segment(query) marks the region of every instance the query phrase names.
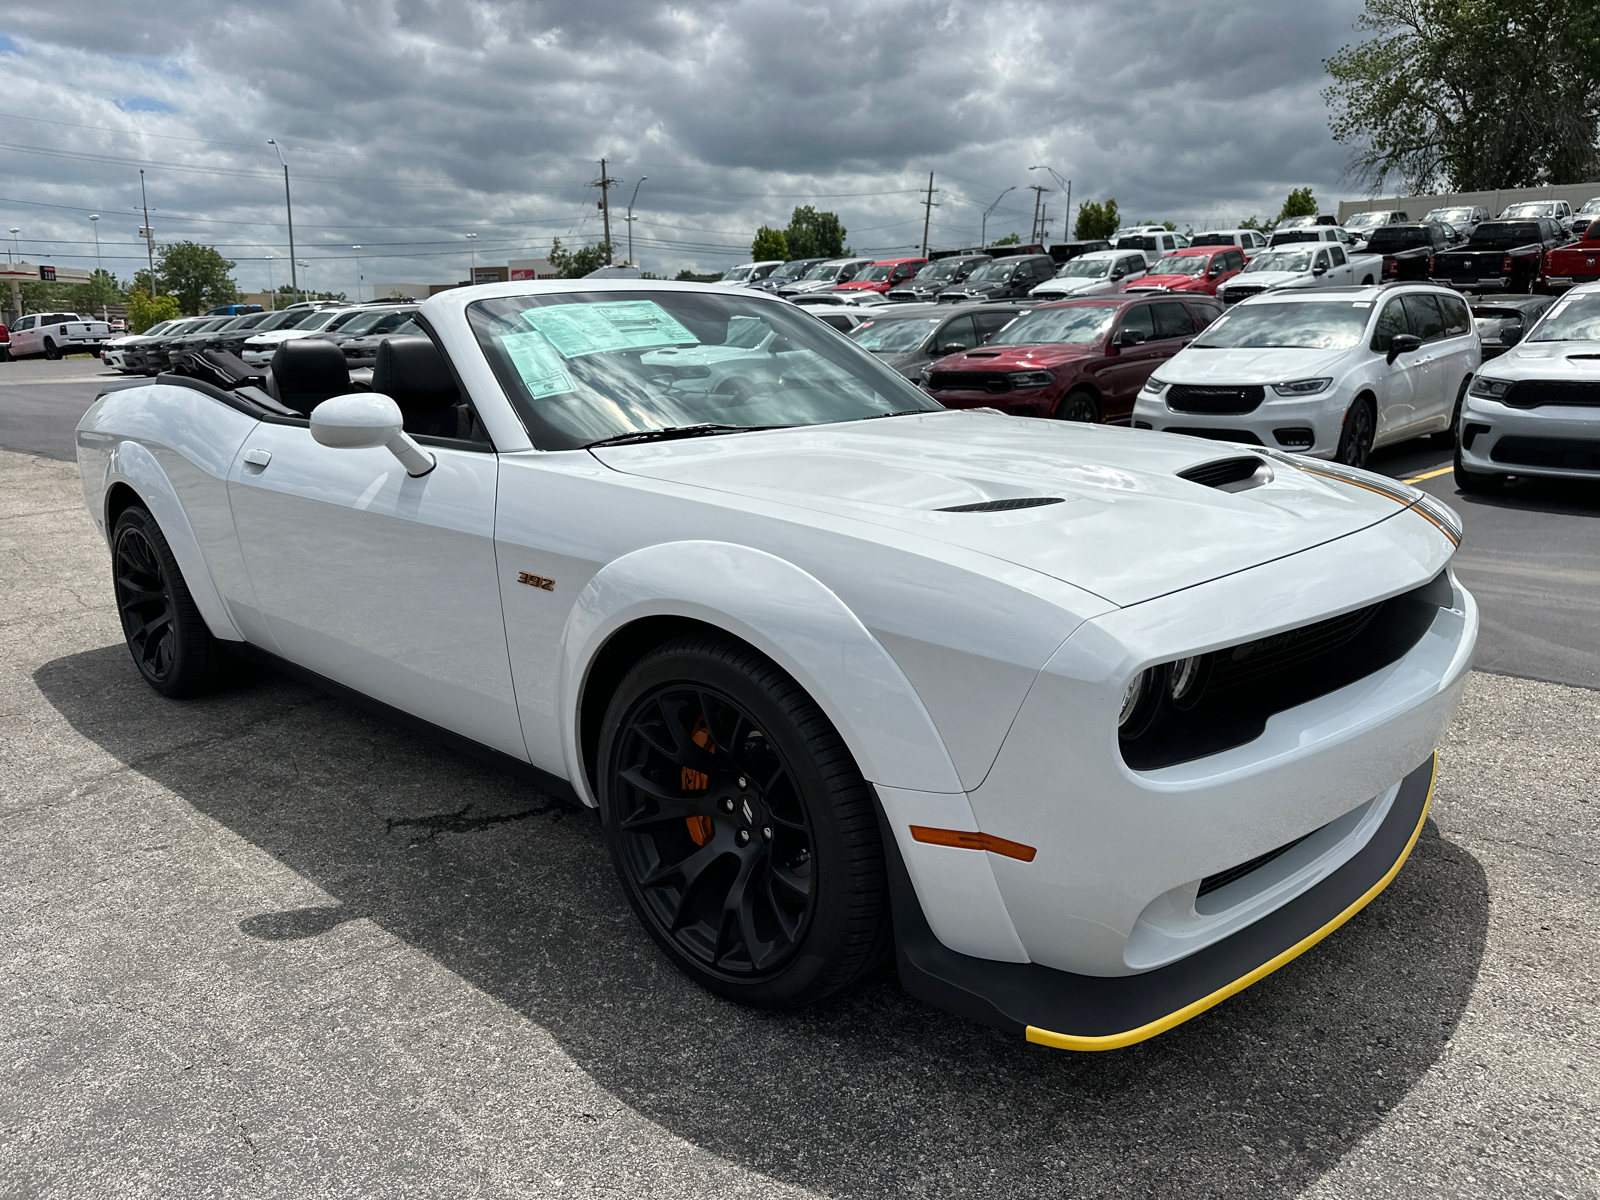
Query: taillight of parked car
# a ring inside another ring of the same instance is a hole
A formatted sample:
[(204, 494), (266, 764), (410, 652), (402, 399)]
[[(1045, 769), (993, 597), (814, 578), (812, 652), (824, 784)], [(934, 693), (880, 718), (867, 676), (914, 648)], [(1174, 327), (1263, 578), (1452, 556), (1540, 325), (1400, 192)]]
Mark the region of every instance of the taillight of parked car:
[(1514, 260), (1509, 256), (1504, 256), (1501, 271), (1502, 275), (1512, 275), (1514, 268)]

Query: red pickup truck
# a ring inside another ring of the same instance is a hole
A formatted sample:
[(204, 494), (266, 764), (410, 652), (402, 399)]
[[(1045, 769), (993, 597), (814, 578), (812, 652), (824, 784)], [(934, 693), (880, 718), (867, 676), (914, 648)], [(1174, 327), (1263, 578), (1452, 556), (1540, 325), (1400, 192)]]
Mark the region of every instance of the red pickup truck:
[(850, 281), (831, 289), (836, 292), (868, 291), (886, 294), (893, 288), (909, 281), (922, 266), (926, 265), (928, 260), (924, 258), (899, 258), (879, 261), (863, 269)]
[(1561, 290), (1577, 284), (1590, 283), (1600, 279), (1600, 221), (1595, 221), (1588, 226), (1580, 242), (1546, 251), (1544, 266), (1544, 283), (1550, 290)]

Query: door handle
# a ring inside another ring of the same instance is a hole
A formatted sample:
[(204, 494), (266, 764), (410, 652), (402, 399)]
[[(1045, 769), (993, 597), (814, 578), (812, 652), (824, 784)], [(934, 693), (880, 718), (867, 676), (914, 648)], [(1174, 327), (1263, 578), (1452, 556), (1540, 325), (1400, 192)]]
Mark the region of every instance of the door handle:
[(270, 463), (272, 455), (270, 451), (263, 449), (255, 448), (246, 451), (243, 456), (243, 460), (247, 465), (263, 469)]

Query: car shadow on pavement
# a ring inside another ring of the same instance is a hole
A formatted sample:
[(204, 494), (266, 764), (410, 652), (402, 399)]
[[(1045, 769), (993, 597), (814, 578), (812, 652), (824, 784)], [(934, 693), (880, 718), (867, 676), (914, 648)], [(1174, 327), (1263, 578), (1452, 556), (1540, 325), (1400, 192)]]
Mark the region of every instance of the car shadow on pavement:
[(1600, 486), (1590, 480), (1524, 477), (1509, 481), (1498, 491), (1470, 494), (1451, 488), (1447, 500), (1459, 509), (1483, 506), (1522, 510), (1549, 514), (1600, 517)]
[[(910, 998), (888, 973), (845, 996), (800, 1013), (751, 1012), (700, 991), (669, 966), (636, 923), (616, 883), (594, 815), (558, 803), (522, 783), (272, 673), (205, 701), (167, 702), (143, 686), (120, 644), (50, 661), (33, 678), (51, 704), (81, 735), (325, 891), (336, 903), (281, 912), (184, 913), (224, 944), (244, 932), (267, 964), (292, 941), (320, 937), (349, 920), (368, 919), (546, 1030), (601, 1087), (659, 1126), (734, 1163), (832, 1196), (947, 1195), (1296, 1196), (1375, 1128), (1442, 1054), (1471, 995), (1485, 945), (1489, 903), (1485, 873), (1470, 853), (1440, 837), (1431, 820), (1397, 881), (1348, 926), (1261, 983), (1162, 1037), (1121, 1051), (1082, 1055), (1047, 1050), (934, 1010)], [(537, 1102), (537, 1081), (491, 1078), (509, 1112)]]

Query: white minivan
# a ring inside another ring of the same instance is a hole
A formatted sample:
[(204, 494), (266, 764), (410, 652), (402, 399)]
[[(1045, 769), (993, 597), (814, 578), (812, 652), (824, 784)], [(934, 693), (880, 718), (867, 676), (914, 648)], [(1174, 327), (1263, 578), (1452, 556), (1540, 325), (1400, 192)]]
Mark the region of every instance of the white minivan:
[(1374, 447), (1426, 434), (1450, 435), (1466, 386), (1481, 361), (1481, 345), (1465, 301), (1454, 290), (1428, 282), (1271, 292), (1237, 303), (1152, 374), (1134, 403), (1133, 426), (1283, 449), (1361, 467)]

